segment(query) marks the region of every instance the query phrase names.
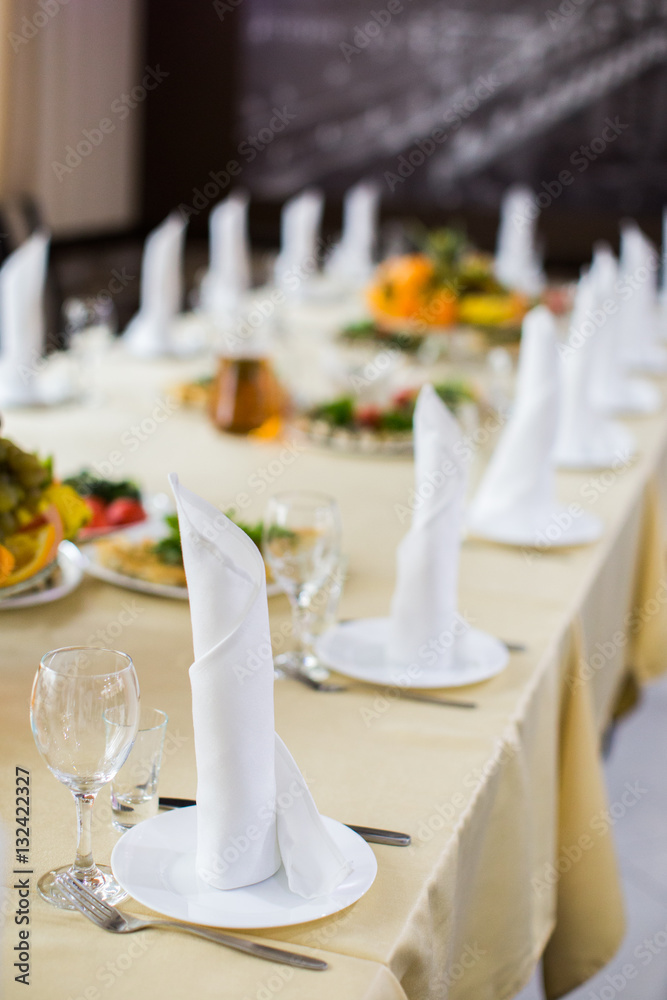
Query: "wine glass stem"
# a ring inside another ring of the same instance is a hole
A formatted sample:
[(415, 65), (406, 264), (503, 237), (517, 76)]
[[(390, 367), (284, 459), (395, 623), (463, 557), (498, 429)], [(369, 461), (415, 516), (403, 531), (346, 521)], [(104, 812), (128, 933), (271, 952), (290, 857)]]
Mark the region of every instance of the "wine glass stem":
[(308, 611), (310, 600), (306, 592), (298, 592), (291, 601), (293, 625), (297, 654), (304, 659), (314, 655), (311, 643), (310, 643), (306, 629), (304, 627), (304, 618)]
[(84, 878), (92, 873), (95, 868), (92, 853), (92, 815), (96, 794), (74, 793), (77, 811), (77, 821), (78, 835), (76, 856), (73, 866), (73, 871), (77, 877)]

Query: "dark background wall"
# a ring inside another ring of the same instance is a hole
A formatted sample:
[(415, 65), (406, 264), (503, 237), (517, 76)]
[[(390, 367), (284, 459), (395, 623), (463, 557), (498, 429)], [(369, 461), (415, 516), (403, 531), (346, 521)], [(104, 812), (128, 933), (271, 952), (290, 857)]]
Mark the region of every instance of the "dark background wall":
[[(430, 224), (464, 219), (472, 236), (488, 247), (492, 246), (501, 192), (513, 181), (522, 180), (542, 194), (542, 224), (548, 258), (555, 265), (583, 261), (595, 237), (615, 238), (619, 217), (637, 216), (655, 239), (659, 234), (659, 217), (667, 190), (667, 0), (465, 0), (225, 0), (182, 3), (147, 0), (146, 61), (169, 63), (172, 76), (145, 107), (143, 224), (150, 227), (178, 203), (190, 204), (209, 179), (233, 160), (241, 172), (229, 182), (247, 187), (253, 195), (252, 227), (259, 243), (276, 243), (280, 202), (309, 183), (319, 184), (328, 195), (327, 228), (337, 227), (343, 189), (362, 176), (379, 179), (385, 215), (417, 215)], [(189, 234), (204, 236), (208, 207), (192, 213)], [(289, 120), (280, 131), (274, 130), (276, 108)], [(567, 185), (558, 179), (567, 170)]]

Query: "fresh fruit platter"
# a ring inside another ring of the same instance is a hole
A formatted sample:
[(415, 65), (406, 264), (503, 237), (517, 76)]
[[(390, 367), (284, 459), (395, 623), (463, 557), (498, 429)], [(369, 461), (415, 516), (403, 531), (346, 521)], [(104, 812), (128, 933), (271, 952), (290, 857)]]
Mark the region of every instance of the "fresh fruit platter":
[(141, 500), (141, 493), (137, 484), (129, 480), (115, 481), (102, 478), (88, 470), (83, 471), (65, 480), (64, 484), (74, 490), (84, 501), (90, 512), (88, 523), (79, 531), (82, 540), (115, 531), (122, 527), (143, 521), (147, 516)]
[(492, 256), (480, 252), (473, 247), (462, 232), (446, 227), (423, 234), (421, 252), (390, 257), (380, 264), (367, 291), (367, 303), (374, 319), (382, 327), (423, 336), (437, 329), (453, 329), (458, 326), (470, 326), (485, 330), (505, 330), (518, 332), (523, 318), (531, 304), (526, 297), (502, 286), (494, 276)]
[(42, 460), (35, 454), (26, 452), (7, 438), (0, 438), (0, 597), (36, 586), (48, 586), (50, 575), (58, 570), (58, 549), (63, 540), (71, 540), (90, 519), (91, 512), (83, 499), (73, 487), (54, 479), (51, 459)]
[[(313, 407), (294, 421), (295, 428), (313, 443), (342, 451), (384, 455), (412, 453), (412, 423), (419, 387), (409, 387), (396, 392), (386, 406), (364, 403), (347, 394)], [(479, 402), (478, 394), (469, 383), (457, 379), (435, 385), (436, 392), (454, 414), (461, 418), (465, 411), (473, 410), (476, 416)]]

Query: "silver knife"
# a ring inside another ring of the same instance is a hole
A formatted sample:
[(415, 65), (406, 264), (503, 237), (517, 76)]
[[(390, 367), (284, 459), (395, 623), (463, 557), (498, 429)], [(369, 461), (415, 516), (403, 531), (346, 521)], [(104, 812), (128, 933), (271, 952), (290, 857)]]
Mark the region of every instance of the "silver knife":
[[(409, 846), (411, 842), (411, 836), (405, 833), (349, 824), (344, 824), (368, 842), (394, 846)], [(196, 800), (173, 797), (159, 797), (159, 806), (163, 809), (170, 809), (187, 807), (196, 805)]]

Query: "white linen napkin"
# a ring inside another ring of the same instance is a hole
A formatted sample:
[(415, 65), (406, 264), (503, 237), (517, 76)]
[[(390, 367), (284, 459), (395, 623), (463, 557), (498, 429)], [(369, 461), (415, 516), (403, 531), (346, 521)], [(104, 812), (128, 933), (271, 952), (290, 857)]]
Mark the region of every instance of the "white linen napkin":
[(657, 283), (658, 261), (657, 251), (635, 223), (631, 222), (624, 225), (621, 232), (621, 286), (619, 322), (621, 334), (622, 356), (629, 368), (636, 371), (661, 374), (667, 373), (667, 347), (661, 343), (658, 325)]
[(171, 353), (174, 346), (174, 328), (176, 318), (182, 306), (183, 290), (182, 264), (183, 246), (186, 223), (179, 214), (173, 213), (148, 236), (145, 243), (142, 262), (140, 310), (128, 325), (122, 341), (132, 353), (141, 357), (157, 357)]
[(217, 205), (210, 214), (209, 223), (210, 258), (208, 270), (203, 279), (201, 287), (201, 304), (203, 309), (214, 321), (226, 323), (237, 313), (243, 296), (250, 286), (250, 255), (248, 233), (248, 196), (241, 193), (234, 193)]
[(377, 185), (367, 182), (362, 182), (348, 190), (345, 196), (343, 210), (343, 228), (340, 242), (333, 250), (326, 263), (325, 270), (328, 275), (355, 286), (363, 286), (370, 278), (374, 269), (373, 254), (376, 238), (380, 193)]
[(528, 188), (519, 185), (509, 188), (502, 200), (495, 258), (495, 274), (499, 281), (508, 288), (525, 294), (531, 297), (537, 296), (543, 289), (546, 281), (536, 243), (536, 224), (539, 213), (533, 193)]
[(475, 535), (513, 544), (544, 546), (550, 540), (547, 531), (562, 511), (556, 501), (554, 461), (554, 449), (557, 429), (559, 400), (559, 379), (556, 325), (553, 316), (545, 306), (538, 306), (528, 313), (523, 323), (516, 396), (511, 416), (501, 435), (488, 467), (471, 505), (468, 520), (469, 530)]
[(44, 290), (46, 278), (49, 247), (49, 238), (44, 232), (36, 232), (7, 258), (0, 269), (0, 405), (19, 405), (40, 401), (38, 376), (45, 345)]
[(565, 468), (604, 468), (625, 462), (637, 451), (633, 436), (624, 426), (605, 417), (594, 407), (592, 395), (592, 375), (596, 357), (596, 339), (607, 334), (598, 324), (606, 315), (597, 308), (597, 289), (592, 275), (584, 272), (578, 284), (567, 341), (559, 346), (561, 362), (562, 402), (560, 409), (555, 453), (557, 466)]
[(391, 605), (390, 637), (387, 648), (392, 659), (402, 664), (423, 660), (423, 649), (443, 633), (451, 637), (451, 641), (436, 643), (437, 660), (432, 665), (446, 670), (454, 656), (456, 634), (467, 627), (457, 615), (458, 568), (467, 473), (464, 444), (460, 427), (431, 385), (425, 385), (420, 392), (414, 413), (415, 501), (410, 529), (399, 545), (397, 553), (397, 579)]
[(281, 248), (275, 264), (275, 282), (287, 294), (292, 297), (299, 297), (317, 269), (317, 246), (324, 203), (323, 193), (314, 189), (307, 189), (287, 202), (282, 209), (281, 218)]
[(291, 890), (307, 898), (331, 892), (351, 869), (325, 828), (302, 775), (284, 744), (274, 732), (273, 671), (264, 564), (260, 552), (246, 534), (214, 507), (181, 486), (173, 473), (169, 480), (176, 500), (190, 604), (195, 659), (190, 669), (197, 776), (197, 872), (207, 883), (224, 890), (256, 883), (274, 875), (282, 860)]
[(622, 356), (622, 340), (618, 265), (608, 244), (599, 242), (594, 249), (593, 261), (590, 273), (590, 279), (595, 291), (595, 312), (590, 323), (599, 327), (593, 336), (594, 356), (591, 374), (591, 397), (593, 405), (602, 413), (610, 415), (651, 413), (660, 409), (661, 397), (658, 388), (650, 382), (630, 376)]

